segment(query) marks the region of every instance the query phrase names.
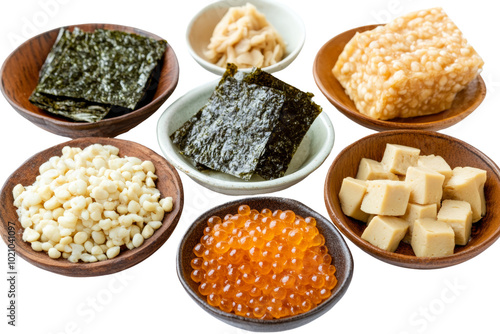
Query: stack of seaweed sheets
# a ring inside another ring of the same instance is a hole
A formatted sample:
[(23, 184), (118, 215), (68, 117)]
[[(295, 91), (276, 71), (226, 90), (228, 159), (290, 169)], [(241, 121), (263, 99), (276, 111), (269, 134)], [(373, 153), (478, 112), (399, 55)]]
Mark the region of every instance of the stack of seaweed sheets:
[(223, 172), (248, 181), (255, 173), (268, 181), (284, 175), (293, 156), (312, 123), (322, 110), (320, 106), (311, 101), (313, 94), (304, 92), (255, 67), (250, 73), (239, 72), (234, 64), (228, 64), (227, 69), (208, 101), (198, 112), (171, 135), (173, 143), (179, 145), (180, 153), (192, 159), (199, 169), (210, 169)]
[(167, 45), (166, 41), (154, 39), (120, 31), (97, 29), (93, 32), (86, 32), (76, 27), (71, 31), (61, 27), (57, 38), (40, 71), (38, 84), (29, 99), (35, 105), (51, 113), (66, 117), (76, 121), (95, 122), (107, 117), (114, 116), (129, 112), (137, 108), (145, 99), (147, 92), (155, 89), (154, 79), (155, 73), (159, 73), (158, 69)]

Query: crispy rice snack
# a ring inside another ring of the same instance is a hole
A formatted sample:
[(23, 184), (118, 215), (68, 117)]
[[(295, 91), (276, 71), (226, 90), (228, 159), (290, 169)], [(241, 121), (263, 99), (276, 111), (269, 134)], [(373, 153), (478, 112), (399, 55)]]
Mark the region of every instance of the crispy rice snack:
[(441, 8), (434, 8), (404, 15), (385, 25), (362, 33), (357, 33), (346, 45), (339, 57), (332, 71), (361, 113), (376, 119), (386, 120), (398, 117), (406, 118), (437, 113), (450, 108), (455, 95), (472, 81), (480, 73), (484, 62), (463, 36), (461, 32)]

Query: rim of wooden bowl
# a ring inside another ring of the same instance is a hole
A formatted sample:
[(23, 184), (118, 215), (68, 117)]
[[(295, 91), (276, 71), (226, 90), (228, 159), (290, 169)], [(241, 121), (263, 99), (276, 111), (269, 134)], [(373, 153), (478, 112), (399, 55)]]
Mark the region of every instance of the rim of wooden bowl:
[[(491, 246), (500, 236), (500, 226), (496, 222), (498, 210), (494, 202), (500, 195), (500, 169), (492, 160), (479, 150), (467, 143), (454, 137), (431, 131), (413, 130), (395, 130), (375, 133), (362, 138), (343, 149), (337, 156), (330, 167), (325, 178), (324, 196), (327, 212), (338, 229), (350, 240), (361, 249), (374, 257), (387, 263), (402, 267), (418, 269), (433, 269), (446, 267), (458, 264), (473, 258)], [(450, 156), (454, 156), (455, 161), (469, 161), (471, 156), (476, 163), (468, 166), (486, 169), (488, 173), (485, 189), (487, 208), (486, 216), (481, 221), (473, 224), (472, 238), (466, 246), (456, 246), (454, 255), (444, 257), (416, 257), (408, 244), (401, 243), (396, 252), (388, 252), (372, 245), (360, 237), (365, 224), (346, 216), (342, 211), (338, 195), (343, 178), (348, 176), (355, 177), (360, 156), (380, 161), (386, 143), (393, 143), (421, 148), (421, 154), (429, 154), (442, 155), (452, 168), (460, 166), (464, 168), (467, 164), (452, 163), (443, 152), (451, 150)], [(436, 150), (440, 143), (444, 145), (442, 151)], [(486, 231), (490, 234), (481, 236)]]
[[(3, 185), (0, 194), (0, 200), (3, 204), (0, 208), (0, 231), (3, 241), (8, 245), (9, 227), (9, 222), (13, 222), (15, 226), (15, 248), (16, 254), (37, 267), (62, 275), (77, 277), (85, 277), (105, 275), (115, 273), (136, 265), (150, 256), (162, 246), (168, 239), (178, 223), (183, 209), (184, 199), (182, 182), (175, 168), (162, 157), (150, 149), (140, 144), (130, 141), (113, 138), (88, 137), (71, 140), (54, 146), (40, 152), (27, 159), (17, 170), (13, 172)], [(63, 258), (55, 259), (50, 258), (46, 252), (37, 252), (32, 249), (30, 244), (22, 240), (23, 229), (19, 221), (13, 202), (12, 188), (20, 182), (25, 186), (32, 184), (39, 173), (38, 169), (40, 165), (54, 155), (61, 156), (61, 151), (64, 146), (79, 147), (83, 148), (94, 143), (105, 145), (114, 145), (120, 149), (119, 156), (135, 156), (143, 160), (151, 160), (155, 166), (157, 177), (156, 186), (162, 193), (162, 197), (173, 196), (173, 210), (164, 216), (161, 227), (139, 247), (131, 250), (123, 250), (116, 258), (90, 263), (72, 263)]]
[(451, 126), (459, 122), (473, 112), (482, 102), (486, 95), (486, 86), (484, 81), (480, 75), (479, 75), (465, 88), (456, 95), (452, 107), (437, 114), (408, 118), (398, 118), (391, 120), (378, 120), (370, 117), (359, 112), (339, 82), (332, 73), (332, 69), (348, 41), (358, 32), (369, 31), (381, 25), (375, 24), (354, 28), (346, 31), (332, 38), (321, 47), (315, 58), (313, 66), (313, 73), (314, 79), (319, 89), (328, 100), (332, 104), (342, 113), (353, 121), (372, 130), (381, 131), (404, 129), (425, 130), (440, 130)]
[[(16, 48), (5, 60), (0, 70), (0, 89), (11, 106), (22, 116), (41, 128), (56, 134), (73, 138), (96, 136), (101, 137), (114, 137), (131, 129), (139, 124), (153, 114), (166, 100), (176, 88), (179, 76), (179, 65), (174, 50), (168, 42), (162, 61), (162, 66), (157, 88), (151, 100), (145, 105), (129, 113), (92, 123), (72, 121), (61, 116), (53, 115), (31, 104), (28, 99), (38, 82), (38, 73), (55, 41), (60, 29), (65, 28), (71, 30), (77, 27), (85, 31), (93, 31), (97, 28), (122, 31), (141, 35), (159, 40), (164, 39), (154, 34), (137, 28), (127, 26), (103, 23), (88, 23), (82, 24), (70, 25), (53, 29), (40, 34), (29, 39)], [(20, 83), (26, 79), (17, 73), (22, 70), (37, 74), (27, 83)], [(19, 57), (28, 57), (26, 61), (20, 62)]]

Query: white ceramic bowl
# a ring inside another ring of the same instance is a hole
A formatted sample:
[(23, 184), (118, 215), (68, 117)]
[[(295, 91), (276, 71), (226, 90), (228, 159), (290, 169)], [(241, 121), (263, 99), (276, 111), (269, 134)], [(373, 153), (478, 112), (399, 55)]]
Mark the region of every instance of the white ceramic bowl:
[[(305, 27), (301, 18), (293, 11), (284, 4), (272, 1), (264, 0), (221, 0), (213, 3), (205, 7), (192, 19), (188, 26), (186, 35), (188, 48), (190, 53), (199, 64), (210, 72), (220, 75), (224, 73), (225, 69), (214, 64), (208, 61), (203, 53), (207, 48), (214, 29), (217, 24), (222, 18), (230, 7), (244, 6), (247, 3), (251, 3), (256, 6), (257, 10), (264, 14), (270, 23), (282, 37), (286, 44), (286, 50), (283, 59), (276, 64), (262, 68), (267, 72), (272, 73), (283, 69), (289, 65), (297, 56), (301, 50), (305, 40)], [(249, 71), (249, 69), (238, 69), (244, 71)]]
[(322, 112), (313, 123), (296, 152), (285, 175), (280, 178), (272, 180), (266, 180), (255, 174), (248, 182), (225, 173), (214, 171), (200, 171), (194, 167), (191, 161), (179, 153), (177, 146), (172, 143), (170, 135), (200, 109), (208, 100), (219, 80), (202, 85), (192, 90), (171, 104), (162, 114), (157, 125), (157, 136), (160, 147), (167, 160), (179, 170), (183, 172), (198, 183), (214, 191), (230, 195), (248, 195), (268, 193), (285, 189), (300, 181), (320, 166), (331, 152), (334, 141), (334, 130), (331, 122), (326, 113)]

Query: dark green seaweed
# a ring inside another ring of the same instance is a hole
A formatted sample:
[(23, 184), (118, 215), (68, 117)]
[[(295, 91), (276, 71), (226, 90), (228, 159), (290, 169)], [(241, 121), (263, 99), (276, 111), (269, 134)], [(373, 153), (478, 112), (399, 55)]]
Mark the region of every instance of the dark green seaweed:
[(286, 98), (280, 117), (269, 141), (256, 169), (256, 173), (266, 179), (273, 179), (281, 177), (284, 175), (292, 158), (306, 133), (317, 116), (322, 112), (322, 108), (312, 101), (313, 94), (304, 92), (276, 78), (270, 74), (256, 67), (252, 72), (242, 75), (242, 80), (251, 84), (257, 84), (280, 90), (285, 94)]
[(81, 121), (93, 122), (102, 119), (109, 113), (113, 115), (131, 111), (136, 108), (143, 99), (147, 91), (151, 76), (161, 59), (166, 47), (166, 41), (159, 41), (139, 35), (117, 31), (98, 29), (91, 33), (84, 32), (76, 27), (72, 32), (62, 29), (40, 72), (39, 82), (34, 92), (30, 97), (30, 101), (41, 108), (53, 113)]
[(238, 72), (235, 65), (229, 64), (226, 71), (206, 105), (170, 136), (173, 142), (179, 146), (181, 153), (191, 158), (197, 167), (222, 171), (247, 180), (255, 173), (268, 180), (278, 178), (284, 175), (293, 156), (310, 126), (322, 109), (311, 100), (313, 94), (305, 93), (265, 72), (256, 68), (249, 73)]
[(91, 122), (96, 122), (106, 117), (111, 109), (110, 105), (94, 103), (90, 103), (86, 100), (62, 97), (39, 93), (35, 91), (30, 97), (30, 101), (37, 106), (51, 113), (66, 117), (76, 121)]
[(172, 135), (172, 139), (181, 147), (181, 152), (185, 155), (193, 158), (196, 163), (208, 168), (230, 174), (246, 180), (250, 179), (254, 172), (273, 130), (280, 113), (281, 108), (285, 99), (284, 94), (271, 88), (250, 84), (229, 77), (218, 85), (208, 102), (200, 111)]

